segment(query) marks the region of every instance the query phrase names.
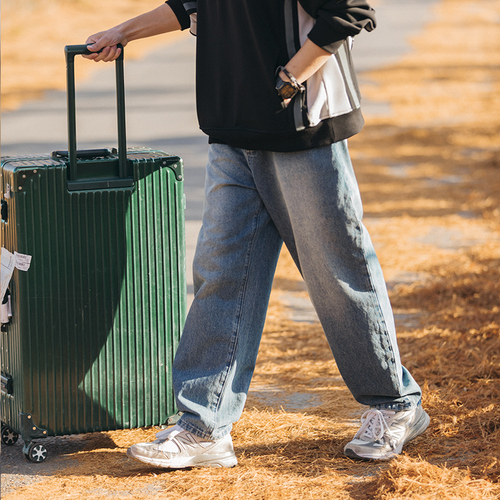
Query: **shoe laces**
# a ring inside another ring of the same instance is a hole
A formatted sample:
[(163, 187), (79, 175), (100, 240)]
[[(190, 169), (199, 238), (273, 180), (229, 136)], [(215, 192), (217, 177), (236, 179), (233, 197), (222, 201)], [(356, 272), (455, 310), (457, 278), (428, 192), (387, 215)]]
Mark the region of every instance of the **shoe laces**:
[(164, 430), (157, 433), (154, 443), (157, 444), (160, 450), (172, 453), (177, 453), (181, 452), (187, 448), (194, 448), (198, 447), (205, 448), (214, 444), (214, 441), (209, 441), (194, 435), (177, 425), (175, 426)]
[(164, 441), (168, 438), (170, 434), (174, 433), (174, 435), (177, 433), (181, 432), (183, 430), (177, 425), (172, 426), (174, 427), (170, 427), (162, 430), (157, 433), (156, 434), (156, 438), (155, 442), (159, 443)]
[(173, 427), (171, 427), (162, 430), (157, 433), (156, 434), (156, 439), (152, 442), (155, 444), (159, 445), (165, 442), (174, 437), (178, 434), (184, 430), (175, 424)]
[(381, 441), (384, 437), (388, 438), (389, 444), (393, 446), (394, 439), (392, 435), (388, 421), (396, 413), (391, 410), (386, 410), (370, 409), (363, 414), (361, 418), (362, 425), (354, 437), (360, 439), (367, 441)]

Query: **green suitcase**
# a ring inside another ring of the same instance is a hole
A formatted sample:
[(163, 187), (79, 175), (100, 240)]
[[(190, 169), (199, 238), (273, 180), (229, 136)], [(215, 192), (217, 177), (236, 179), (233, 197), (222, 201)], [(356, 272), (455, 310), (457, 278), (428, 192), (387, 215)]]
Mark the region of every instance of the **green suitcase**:
[(19, 434), (24, 442), (23, 451), (31, 461), (42, 462), (47, 456), (46, 447), (35, 439), (51, 436), (140, 427), (163, 424), (176, 412), (171, 376), (173, 359), (185, 318), (186, 298), (183, 172), (181, 158), (150, 149), (125, 149), (123, 56), (117, 61), (118, 129), (118, 150), (96, 150), (76, 152), (76, 139), (73, 64), (74, 55), (86, 52), (86, 46), (67, 46), (66, 51), (68, 66), (68, 98), (69, 154), (61, 151), (48, 156), (2, 158), (0, 181), (2, 216), (0, 235), (2, 251), (2, 331), (1, 335), (2, 443), (15, 444)]

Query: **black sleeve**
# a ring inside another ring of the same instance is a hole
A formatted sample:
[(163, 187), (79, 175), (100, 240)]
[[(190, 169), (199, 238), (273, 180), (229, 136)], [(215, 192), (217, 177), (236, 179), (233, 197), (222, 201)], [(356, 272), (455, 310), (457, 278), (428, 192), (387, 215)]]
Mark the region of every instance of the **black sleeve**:
[[(190, 14), (196, 12), (196, 0), (192, 0), (188, 2), (183, 2), (183, 0), (168, 0), (164, 3), (166, 3), (171, 7), (179, 22), (182, 30), (189, 29), (191, 24)], [(190, 7), (189, 14), (187, 9), (188, 5)]]
[(376, 26), (375, 12), (365, 0), (299, 0), (304, 10), (317, 21), (307, 37), (317, 45), (330, 52), (334, 53), (345, 38), (359, 34), (363, 30), (372, 31)]

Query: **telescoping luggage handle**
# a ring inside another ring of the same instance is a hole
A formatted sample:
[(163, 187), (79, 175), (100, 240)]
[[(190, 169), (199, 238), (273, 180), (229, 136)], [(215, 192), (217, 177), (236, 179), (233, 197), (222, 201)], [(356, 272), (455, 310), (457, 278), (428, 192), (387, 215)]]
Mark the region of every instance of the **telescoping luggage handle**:
[(77, 151), (76, 128), (75, 82), (74, 59), (76, 55), (88, 55), (92, 53), (86, 45), (67, 45), (65, 50), (67, 69), (67, 102), (68, 124), (68, 154), (69, 158), (68, 177), (68, 186), (70, 190), (87, 189), (109, 187), (128, 187), (133, 185), (133, 178), (127, 178), (126, 134), (125, 115), (125, 101), (123, 55), (123, 48), (120, 44), (121, 54), (116, 60), (116, 85), (117, 107), (118, 137), (118, 178), (99, 181), (95, 180), (78, 181), (78, 158), (86, 158), (105, 157), (116, 151), (104, 149)]

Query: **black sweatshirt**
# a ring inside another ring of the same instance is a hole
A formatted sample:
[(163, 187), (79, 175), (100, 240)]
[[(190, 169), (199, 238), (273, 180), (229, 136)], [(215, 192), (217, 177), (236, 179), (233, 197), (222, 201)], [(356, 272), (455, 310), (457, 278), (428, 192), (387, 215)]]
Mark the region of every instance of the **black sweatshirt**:
[[(359, 132), (364, 124), (360, 108), (360, 97), (351, 57), (352, 37), (364, 29), (371, 31), (375, 26), (374, 10), (363, 0), (168, 0), (183, 29), (190, 29), (197, 37), (196, 83), (197, 109), (200, 127), (209, 137), (210, 142), (218, 142), (241, 148), (280, 151), (296, 151), (327, 145), (347, 138)], [(332, 54), (327, 63), (305, 83), (306, 92), (295, 97), (287, 109), (283, 110), (275, 87), (277, 67), (286, 65), (307, 38)]]

